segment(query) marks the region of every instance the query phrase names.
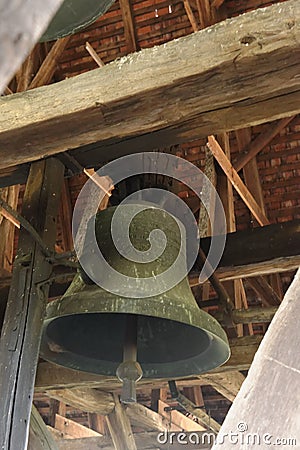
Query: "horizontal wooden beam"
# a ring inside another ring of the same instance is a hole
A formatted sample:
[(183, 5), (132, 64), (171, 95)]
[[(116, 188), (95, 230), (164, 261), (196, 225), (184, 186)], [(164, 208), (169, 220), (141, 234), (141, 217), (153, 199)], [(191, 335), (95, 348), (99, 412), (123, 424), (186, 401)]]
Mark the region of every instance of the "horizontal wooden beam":
[[(115, 391), (121, 389), (121, 384), (116, 377), (106, 377), (82, 372), (69, 369), (46, 362), (42, 362), (39, 366), (36, 379), (36, 384), (35, 388), (37, 392), (41, 392), (60, 389), (82, 388), (84, 387), (97, 388), (108, 391)], [(228, 371), (241, 370), (245, 370), (249, 369), (256, 351), (263, 336), (248, 336), (241, 338), (237, 338), (230, 341), (231, 349), (231, 356), (227, 363), (211, 372), (212, 373), (220, 373)], [(168, 379), (163, 379), (155, 380), (142, 378), (137, 384), (137, 389), (142, 388), (151, 388), (167, 386)]]
[[(264, 274), (273, 273), (297, 269), (300, 264), (300, 220), (289, 222), (269, 225), (248, 230), (230, 233), (227, 234), (225, 248), (218, 267), (216, 270), (217, 277), (222, 281), (256, 276)], [(201, 247), (207, 255), (210, 244), (210, 238), (201, 239)], [(190, 285), (193, 286), (198, 284), (198, 274), (194, 272), (189, 275)], [(201, 266), (200, 257), (197, 266)]]
[[(138, 449), (149, 450), (158, 450), (158, 448), (162, 450), (166, 449), (179, 450), (185, 449), (186, 450), (194, 450), (195, 448), (199, 450), (206, 450), (211, 449), (213, 440), (209, 442), (207, 436), (207, 432), (197, 432), (199, 439), (199, 445), (195, 446), (195, 432), (190, 433), (186, 433), (186, 444), (181, 443), (183, 436), (179, 437), (179, 432), (172, 434), (172, 441), (171, 436), (163, 433), (159, 435), (160, 443), (157, 441), (159, 432), (155, 432), (136, 433), (134, 435), (136, 443)], [(112, 440), (108, 437), (97, 437), (78, 439), (60, 439), (53, 428), (53, 434), (56, 438), (60, 450), (115, 450)]]
[(83, 389), (72, 389), (56, 390), (52, 390), (48, 393), (49, 397), (53, 398), (67, 404), (71, 405), (76, 408), (86, 412), (95, 413), (102, 415), (106, 415), (111, 413), (115, 407), (115, 403), (113, 397), (109, 392), (101, 391), (97, 389), (92, 389), (87, 388)]
[(211, 134), (240, 128), (292, 115), (300, 112), (300, 26), (300, 5), (298, 0), (290, 0), (267, 8), (259, 9), (225, 21), (188, 36), (167, 43), (160, 47), (151, 48), (123, 58), (103, 67), (49, 86), (1, 98), (0, 107), (0, 168), (21, 164), (47, 156), (84, 146), (82, 150), (91, 167), (103, 161), (127, 153), (155, 148), (191, 140)]

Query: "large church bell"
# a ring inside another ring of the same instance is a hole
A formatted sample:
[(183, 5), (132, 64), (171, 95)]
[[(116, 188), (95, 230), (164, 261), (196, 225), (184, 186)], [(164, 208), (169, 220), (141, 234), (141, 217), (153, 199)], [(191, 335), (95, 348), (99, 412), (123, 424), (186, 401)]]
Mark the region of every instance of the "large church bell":
[(43, 41), (50, 41), (61, 38), (70, 34), (73, 34), (80, 31), (90, 25), (108, 10), (115, 0), (64, 0), (64, 1), (54, 16), (47, 29), (44, 33), (40, 40)]
[[(118, 294), (118, 285), (114, 284), (113, 274), (110, 280), (114, 292), (109, 291), (88, 280), (84, 271), (76, 276), (68, 290), (62, 298), (49, 303), (44, 324), (41, 351), (42, 358), (63, 366), (78, 370), (109, 376), (117, 375), (127, 386), (127, 397), (134, 399), (134, 390), (133, 385), (140, 377), (173, 379), (201, 374), (222, 365), (229, 357), (230, 351), (226, 334), (218, 322), (210, 315), (199, 308), (190, 289), (187, 276), (179, 281), (176, 267), (172, 275), (176, 281), (171, 289), (154, 296), (151, 291), (144, 293), (144, 286), (136, 283), (135, 296)], [(179, 266), (185, 266), (185, 252), (180, 253), (182, 236), (180, 228), (172, 216), (155, 206), (151, 205), (133, 218), (129, 230), (130, 239), (134, 248), (144, 253), (149, 250), (149, 235), (153, 229), (161, 229), (167, 238), (164, 252), (152, 262), (137, 263), (123, 257), (117, 250), (111, 236), (111, 223), (116, 207), (111, 207), (98, 213), (95, 218), (95, 233), (99, 247), (107, 262), (118, 272), (137, 279), (153, 278), (165, 272), (179, 258)], [(101, 274), (102, 268), (94, 257), (94, 253), (90, 242), (86, 240), (83, 251), (86, 257), (85, 264), (90, 264), (89, 271), (90, 276)], [(118, 206), (120, 217), (126, 221), (126, 216), (134, 205), (127, 204)]]

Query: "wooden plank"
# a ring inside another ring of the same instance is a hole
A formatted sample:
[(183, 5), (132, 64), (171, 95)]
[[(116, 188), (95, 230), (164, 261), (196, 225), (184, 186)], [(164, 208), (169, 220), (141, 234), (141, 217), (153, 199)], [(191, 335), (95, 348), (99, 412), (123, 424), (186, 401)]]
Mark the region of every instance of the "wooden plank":
[(54, 439), (52, 435), (47, 428), (37, 409), (33, 404), (32, 409), (30, 423), (29, 437), (28, 446), (28, 450), (60, 450)]
[(296, 116), (292, 116), (279, 120), (275, 124), (269, 125), (268, 129), (259, 134), (254, 140), (245, 145), (240, 154), (233, 163), (234, 169), (238, 172), (253, 158), (265, 147), (270, 144), (274, 137), (280, 133)]
[[(161, 442), (158, 442), (158, 432), (149, 432), (147, 433), (136, 433), (135, 436), (138, 450), (170, 450), (168, 449), (177, 450), (182, 450), (182, 448), (189, 450), (206, 450), (211, 449), (213, 440), (212, 439), (209, 443), (206, 435), (202, 432), (197, 432), (199, 439), (199, 445), (195, 446), (195, 432), (191, 433), (186, 433), (187, 438), (186, 439), (187, 443), (185, 444), (180, 443), (179, 432), (173, 432), (172, 436), (164, 433), (159, 436)], [(115, 450), (112, 441), (108, 437), (95, 438), (73, 439), (74, 440), (66, 439), (60, 439), (57, 437), (57, 441), (60, 450), (102, 450), (100, 449), (109, 450)]]
[[(4, 449), (22, 450), (26, 448), (28, 438), (29, 422), (34, 385), (35, 373), (37, 365), (43, 317), (48, 297), (48, 284), (39, 284), (46, 280), (52, 272), (52, 267), (43, 254), (41, 248), (28, 232), (22, 228), (20, 232), (18, 250), (14, 265), (12, 280), (0, 342), (0, 385), (5, 387), (1, 399), (3, 419), (0, 424), (0, 447)], [(63, 179), (64, 167), (59, 161), (51, 158), (34, 164), (31, 169), (24, 196), (22, 212), (24, 217), (37, 229), (46, 246), (50, 249), (54, 247), (56, 236), (56, 218), (61, 184)]]
[(93, 59), (99, 67), (103, 67), (105, 65), (104, 63), (92, 46), (89, 42), (86, 42), (86, 43), (85, 47), (88, 52)]
[(50, 397), (58, 400), (67, 404), (71, 405), (76, 408), (86, 412), (95, 413), (103, 415), (107, 415), (113, 411), (115, 407), (115, 403), (112, 395), (108, 392), (101, 391), (96, 389), (90, 389), (86, 388), (84, 389), (75, 389), (53, 390), (46, 392)]
[(168, 430), (168, 421), (161, 416), (161, 415), (154, 411), (141, 404), (136, 403), (132, 403), (127, 405), (126, 409), (126, 413), (129, 418), (132, 425), (142, 428), (148, 431), (154, 430), (161, 431)]
[[(298, 0), (290, 0), (281, 4), (257, 10), (215, 25), (202, 31), (152, 49), (146, 49), (103, 67), (52, 85), (24, 93), (1, 98), (0, 145), (0, 168), (15, 165), (90, 144), (94, 145), (85, 156), (94, 167), (101, 161), (124, 153), (150, 149), (187, 141), (216, 132), (220, 132), (284, 117), (299, 112), (300, 94), (299, 64), (300, 58), (299, 27), (300, 6)], [(23, 111), (16, 119), (15, 111)], [(252, 36), (250, 45), (246, 37)], [(287, 21), (292, 24), (291, 28), (286, 26)], [(254, 33), (252, 23), (256, 24)], [(180, 105), (179, 110), (173, 106)]]
[(226, 398), (232, 402), (238, 393), (246, 377), (241, 373), (237, 371), (228, 372), (219, 374), (204, 374), (200, 377), (209, 384)]
[[(197, 408), (196, 405), (187, 398), (182, 394), (178, 392), (178, 396), (177, 398), (178, 404), (182, 406), (186, 411), (196, 417), (198, 421), (198, 424), (205, 429), (206, 429), (215, 433), (217, 433), (220, 429), (220, 424), (217, 422), (211, 417), (203, 410), (201, 408)], [(194, 431), (192, 430), (186, 430), (189, 431)]]
[(56, 11), (62, 2), (62, 0), (47, 0), (42, 3), (37, 0), (27, 0), (20, 2), (17, 0), (5, 0), (1, 6), (0, 54), (1, 65), (0, 72), (0, 91), (1, 93), (12, 77), (35, 43), (39, 38), (47, 26)]
[(208, 144), (211, 150), (219, 164), (222, 168), (229, 180), (241, 197), (244, 202), (250, 210), (260, 225), (267, 225), (270, 223), (258, 204), (237, 173), (228, 159), (220, 146), (214, 137), (215, 136), (208, 136)]
[(189, 418), (179, 411), (175, 410), (166, 411), (166, 408), (170, 408), (170, 405), (166, 403), (159, 400), (158, 410), (160, 414), (181, 430), (188, 431), (204, 431), (206, 428)]
[[(228, 414), (221, 428), (221, 433), (224, 435), (237, 427), (237, 423), (246, 423), (248, 433), (257, 433), (261, 440), (260, 445), (256, 439), (256, 447), (271, 445), (271, 439), (268, 444), (263, 440), (263, 436), (281, 439), (294, 439), (286, 444), (290, 448), (297, 447), (300, 440), (300, 430), (298, 418), (299, 410), (300, 385), (299, 381), (300, 367), (299, 347), (300, 343), (300, 333), (294, 331), (298, 329), (298, 325), (300, 310), (300, 271), (298, 271), (284, 298), (276, 316), (267, 331), (247, 377)], [(239, 439), (239, 449), (244, 450), (249, 449), (249, 444)], [(224, 444), (216, 444), (213, 449), (220, 450), (224, 448)], [(226, 444), (226, 448), (234, 449), (234, 446)], [(287, 407), (282, 407), (283, 398)]]
[(138, 450), (136, 445), (131, 427), (128, 416), (126, 414), (125, 407), (120, 403), (119, 398), (116, 394), (114, 394), (115, 408), (106, 418), (107, 423), (111, 436), (115, 449), (116, 450)]
[(81, 438), (98, 437), (102, 436), (99, 433), (76, 422), (70, 419), (68, 419), (58, 414), (56, 414), (55, 423), (55, 429), (56, 429), (64, 434), (67, 434), (74, 437), (75, 438)]

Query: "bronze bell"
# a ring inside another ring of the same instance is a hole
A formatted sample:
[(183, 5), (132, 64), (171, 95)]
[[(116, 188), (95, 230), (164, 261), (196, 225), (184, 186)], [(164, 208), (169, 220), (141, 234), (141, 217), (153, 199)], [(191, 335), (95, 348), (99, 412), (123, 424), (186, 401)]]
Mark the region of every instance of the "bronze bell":
[(97, 1), (93, 0), (65, 0), (60, 7), (54, 16), (47, 29), (39, 41), (49, 41), (61, 38), (70, 34), (73, 34), (80, 31), (97, 20), (97, 18), (104, 14), (114, 2), (116, 0), (101, 0)]
[[(140, 364), (145, 378), (165, 378), (169, 379), (201, 374), (222, 365), (230, 357), (230, 350), (225, 332), (217, 321), (210, 315), (199, 308), (194, 298), (186, 276), (180, 280), (175, 268), (173, 274), (176, 285), (167, 291), (153, 296), (151, 291), (145, 294), (143, 285), (136, 284), (136, 291), (133, 296), (117, 294), (118, 289), (127, 288), (114, 283), (113, 274), (110, 281), (116, 292), (110, 292), (95, 284), (87, 284), (82, 275), (78, 274), (63, 297), (48, 304), (43, 330), (41, 349), (42, 358), (73, 369), (109, 376), (115, 375), (117, 370), (123, 359), (123, 349), (125, 336), (128, 331), (128, 318), (136, 318), (136, 334), (137, 360)], [(138, 278), (157, 277), (169, 268), (180, 254), (181, 244), (181, 230), (173, 216), (154, 206), (141, 212), (134, 217), (129, 228), (129, 236), (134, 248), (146, 253), (149, 249), (149, 236), (152, 230), (161, 229), (167, 238), (164, 252), (152, 262), (134, 262), (125, 258), (117, 251), (110, 232), (112, 219), (116, 207), (112, 207), (98, 213), (95, 218), (95, 232), (99, 247), (107, 262), (117, 271), (128, 277)], [(92, 277), (101, 274), (102, 268), (94, 257), (92, 244), (87, 239), (83, 250), (85, 265), (90, 264), (88, 273)], [(132, 208), (128, 205), (118, 205), (121, 226)], [(178, 268), (185, 265), (185, 252), (181, 252)]]

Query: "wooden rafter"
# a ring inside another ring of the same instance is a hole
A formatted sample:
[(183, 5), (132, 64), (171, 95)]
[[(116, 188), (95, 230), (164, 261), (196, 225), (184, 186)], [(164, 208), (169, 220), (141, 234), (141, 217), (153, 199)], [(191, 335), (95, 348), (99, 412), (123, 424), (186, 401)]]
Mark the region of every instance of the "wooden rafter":
[(92, 46), (89, 42), (86, 42), (86, 43), (85, 47), (88, 52), (93, 59), (99, 67), (103, 67), (105, 65), (104, 63)]
[(244, 202), (248, 207), (260, 225), (267, 225), (270, 223), (258, 204), (241, 179), (224, 153), (224, 152), (216, 140), (213, 136), (208, 136), (208, 144), (211, 150), (219, 164), (223, 170), (226, 174), (229, 180), (241, 197)]
[(131, 0), (120, 0), (120, 5), (123, 21), (125, 38), (127, 46), (128, 53), (136, 52), (139, 48), (135, 27), (133, 16), (133, 11), (132, 7)]
[(271, 142), (274, 137), (280, 133), (296, 116), (293, 116), (282, 119), (278, 121), (274, 124), (269, 126), (266, 131), (264, 131), (257, 136), (254, 140), (250, 142), (242, 149), (241, 154), (234, 162), (233, 165), (236, 171), (238, 172), (253, 158), (265, 147)]
[(29, 86), (29, 89), (33, 89), (47, 84), (51, 81), (57, 66), (58, 61), (67, 45), (71, 37), (69, 36), (63, 38), (56, 41), (53, 45), (32, 81)]
[[(26, 448), (35, 374), (38, 360), (40, 336), (49, 287), (45, 285), (40, 286), (40, 281), (48, 278), (53, 270), (51, 264), (46, 260), (41, 248), (28, 232), (21, 228), (18, 246), (18, 258), (15, 258), (11, 285), (0, 342), (0, 375), (1, 385), (6, 387), (6, 391), (2, 393), (2, 408), (4, 418), (0, 424), (0, 445), (5, 449)], [(61, 183), (63, 179), (64, 167), (59, 160), (49, 159), (32, 165), (25, 191), (23, 203), (23, 215), (36, 229), (40, 230), (38, 235), (50, 249), (54, 245), (56, 236), (56, 219)]]
[(197, 21), (191, 7), (189, 0), (184, 0), (184, 4), (185, 10), (194, 32), (199, 31), (200, 28), (199, 27), (197, 23)]
[[(297, 24), (300, 17), (300, 6), (298, 0), (289, 0), (279, 5), (275, 5), (248, 13), (215, 26), (212, 40), (210, 28), (166, 44), (159, 49), (146, 49), (103, 67), (47, 87), (18, 95), (1, 98), (0, 141), (0, 168), (27, 162), (96, 142), (94, 157), (91, 148), (87, 154), (92, 167), (117, 153), (140, 151), (141, 146), (145, 150), (187, 141), (217, 132), (263, 122), (298, 113), (300, 103), (300, 83), (299, 74), (300, 49), (297, 26), (286, 27), (287, 21)], [(255, 38), (250, 45), (246, 45), (244, 37), (252, 34), (255, 22)], [(16, 121), (15, 110), (22, 111)], [(174, 109), (174, 105), (180, 105), (180, 109)], [(273, 75), (270, 83), (270, 70)], [(257, 90), (258, 79), (260, 86)]]

